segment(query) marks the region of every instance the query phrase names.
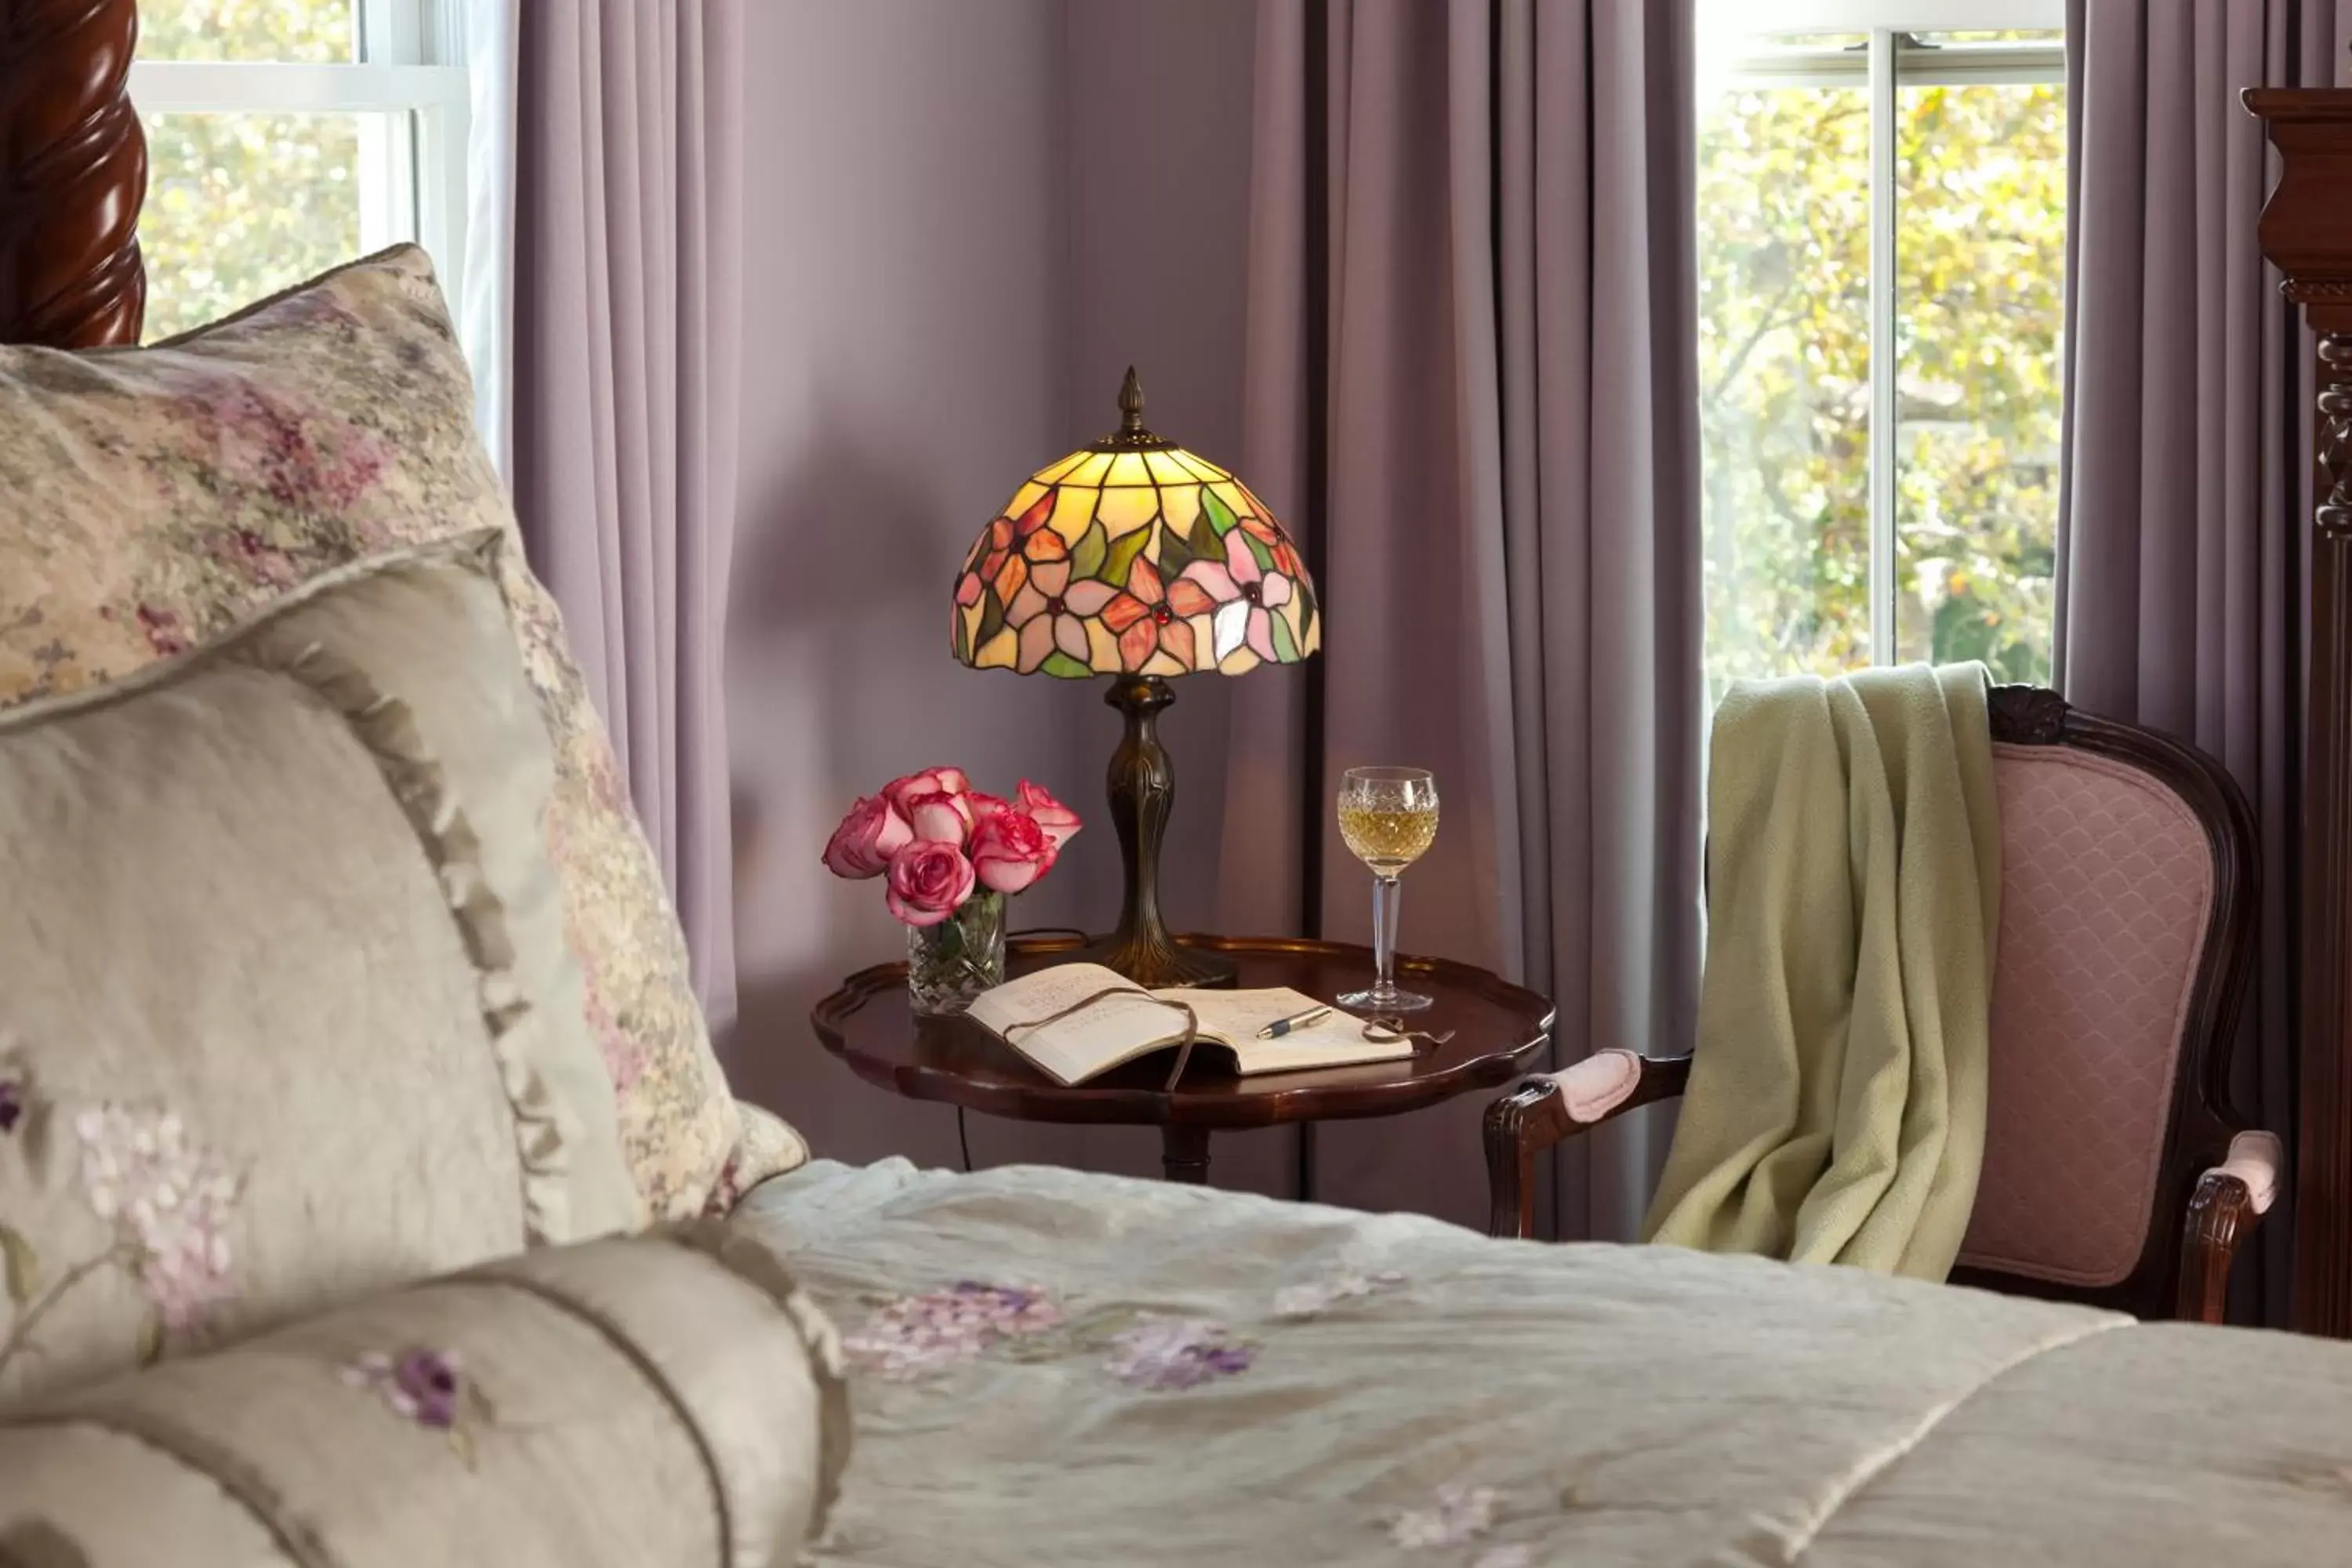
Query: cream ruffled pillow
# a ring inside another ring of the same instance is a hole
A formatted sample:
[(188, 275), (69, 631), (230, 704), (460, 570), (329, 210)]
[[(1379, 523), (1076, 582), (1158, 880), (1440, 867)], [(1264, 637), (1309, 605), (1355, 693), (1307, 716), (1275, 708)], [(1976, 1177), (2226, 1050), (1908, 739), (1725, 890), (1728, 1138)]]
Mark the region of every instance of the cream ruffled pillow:
[[(215, 636), (314, 574), (403, 545), (515, 526), (511, 507), (474, 429), (471, 380), (424, 251), (406, 245), (346, 267), (163, 345), (79, 353), (0, 345), (0, 706), (121, 677)], [(543, 833), (561, 888), (568, 942), (584, 978), (584, 1003), (617, 1095), (619, 1135), (639, 1190), (656, 1218), (700, 1212), (739, 1142), (739, 1118), (691, 986), (684, 939), (550, 596), (515, 549), (500, 567), (526, 667), (555, 752), (556, 783)], [(745, 1188), (773, 1173), (740, 1158), (731, 1179)]]
[(114, 685), (0, 713), (0, 1405), (341, 1299), (521, 1250), (635, 1227), (643, 1219), (539, 833), (554, 773), (497, 580), (501, 535), (416, 549), (320, 579), (220, 641)]

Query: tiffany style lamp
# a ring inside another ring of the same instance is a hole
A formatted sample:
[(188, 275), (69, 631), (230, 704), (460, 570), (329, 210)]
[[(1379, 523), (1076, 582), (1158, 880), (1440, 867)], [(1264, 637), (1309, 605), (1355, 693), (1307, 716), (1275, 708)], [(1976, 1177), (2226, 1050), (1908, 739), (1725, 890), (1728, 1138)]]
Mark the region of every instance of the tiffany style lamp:
[(1175, 700), (1168, 678), (1207, 671), (1236, 676), (1265, 664), (1298, 663), (1318, 649), (1322, 630), (1313, 586), (1295, 545), (1264, 503), (1230, 473), (1146, 429), (1140, 385), (1131, 367), (1119, 392), (1120, 428), (1096, 443), (1040, 470), (1022, 485), (973, 547), (957, 581), (950, 646), (964, 665), (1076, 679), (1112, 676), (1105, 700), (1125, 716), (1125, 737), (1110, 761), (1108, 796), (1122, 850), (1125, 892), (1118, 928), (1079, 954), (1149, 987), (1231, 985), (1235, 972), (1230, 960), (1172, 942), (1157, 905), (1158, 855), (1175, 795), (1171, 763), (1156, 733), (1156, 716)]

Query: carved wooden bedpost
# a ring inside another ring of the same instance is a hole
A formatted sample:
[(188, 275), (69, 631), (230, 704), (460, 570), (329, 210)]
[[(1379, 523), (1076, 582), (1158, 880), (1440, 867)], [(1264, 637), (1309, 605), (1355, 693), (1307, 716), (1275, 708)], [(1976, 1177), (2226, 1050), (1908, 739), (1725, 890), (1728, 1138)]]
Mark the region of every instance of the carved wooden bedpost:
[(79, 347), (137, 342), (143, 316), (146, 285), (135, 232), (148, 173), (143, 132), (127, 93), (127, 79), (137, 33), (137, 0), (0, 0), (0, 342)]
[(2302, 812), (2298, 1158), (2294, 1187), (2294, 1324), (2305, 1331), (2352, 1339), (2352, 89), (2257, 89), (2245, 95), (2282, 158), (2282, 176), (2261, 218), (2263, 254), (2283, 271), (2286, 298), (2301, 306), (2316, 337), (2314, 437), (2318, 469), (2309, 574), (2310, 610)]

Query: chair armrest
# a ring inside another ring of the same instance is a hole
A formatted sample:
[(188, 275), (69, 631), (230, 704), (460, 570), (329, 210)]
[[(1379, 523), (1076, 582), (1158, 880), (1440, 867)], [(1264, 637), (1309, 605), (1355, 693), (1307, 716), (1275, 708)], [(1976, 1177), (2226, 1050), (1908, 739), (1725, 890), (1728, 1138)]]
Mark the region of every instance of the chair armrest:
[(1653, 1058), (1614, 1048), (1599, 1051), (1559, 1072), (1526, 1076), (1486, 1110), (1484, 1133), (1490, 1187), (1490, 1235), (1526, 1237), (1532, 1233), (1534, 1155), (1569, 1137), (1636, 1108), (1683, 1093), (1688, 1079), (1690, 1057)]
[(2284, 1157), (2281, 1140), (2272, 1132), (2256, 1131), (2238, 1133), (2231, 1141), (2225, 1161), (2201, 1173), (2189, 1202), (2184, 1227), (2177, 1315), (2180, 1320), (2219, 1324), (2226, 1321), (2228, 1276), (2239, 1244), (2255, 1229), (2279, 1193)]

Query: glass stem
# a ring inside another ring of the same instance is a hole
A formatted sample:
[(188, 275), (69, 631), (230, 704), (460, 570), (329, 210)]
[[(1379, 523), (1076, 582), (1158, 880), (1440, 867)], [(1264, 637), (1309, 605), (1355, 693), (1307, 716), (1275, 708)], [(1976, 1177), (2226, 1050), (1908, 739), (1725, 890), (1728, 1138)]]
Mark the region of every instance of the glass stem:
[(1385, 995), (1395, 991), (1394, 964), (1401, 899), (1401, 884), (1396, 875), (1376, 873), (1373, 905), (1376, 970), (1375, 992)]

